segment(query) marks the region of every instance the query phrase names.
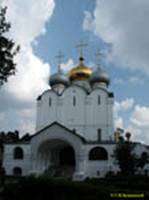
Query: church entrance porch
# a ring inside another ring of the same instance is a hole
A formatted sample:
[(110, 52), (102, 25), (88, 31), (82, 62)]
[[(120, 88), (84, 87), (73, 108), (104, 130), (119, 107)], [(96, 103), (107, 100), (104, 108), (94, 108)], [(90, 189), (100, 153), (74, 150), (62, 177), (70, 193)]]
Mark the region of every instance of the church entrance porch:
[(75, 152), (72, 146), (65, 141), (58, 139), (54, 139), (43, 142), (39, 147), (38, 152), (38, 170), (42, 173), (48, 176), (55, 177), (59, 177), (72, 178), (75, 171), (76, 165), (75, 156)]

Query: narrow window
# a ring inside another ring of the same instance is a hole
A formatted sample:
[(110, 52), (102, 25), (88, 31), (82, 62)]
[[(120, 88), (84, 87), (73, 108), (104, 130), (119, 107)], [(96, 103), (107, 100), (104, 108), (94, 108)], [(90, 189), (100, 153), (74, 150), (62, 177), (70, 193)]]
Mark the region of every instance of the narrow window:
[(101, 129), (98, 129), (97, 132), (97, 139), (99, 143), (101, 140)]
[(53, 105), (52, 104), (52, 100), (50, 96), (49, 101), (49, 106)]
[(98, 96), (98, 105), (100, 105), (101, 101), (100, 96)]
[(77, 97), (73, 96), (73, 106), (76, 106), (76, 98)]

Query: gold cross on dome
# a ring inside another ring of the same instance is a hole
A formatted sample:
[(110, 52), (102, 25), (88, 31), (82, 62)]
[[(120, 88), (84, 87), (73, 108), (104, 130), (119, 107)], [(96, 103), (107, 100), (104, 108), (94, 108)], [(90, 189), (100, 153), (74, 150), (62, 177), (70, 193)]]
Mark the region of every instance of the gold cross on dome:
[(76, 47), (79, 49), (80, 53), (80, 57), (83, 57), (83, 48), (87, 47), (89, 45), (81, 40), (80, 42)]
[(64, 57), (64, 56), (61, 51), (59, 51), (57, 56), (54, 56), (57, 58), (58, 62), (58, 71), (60, 71), (60, 66), (62, 62), (62, 60)]

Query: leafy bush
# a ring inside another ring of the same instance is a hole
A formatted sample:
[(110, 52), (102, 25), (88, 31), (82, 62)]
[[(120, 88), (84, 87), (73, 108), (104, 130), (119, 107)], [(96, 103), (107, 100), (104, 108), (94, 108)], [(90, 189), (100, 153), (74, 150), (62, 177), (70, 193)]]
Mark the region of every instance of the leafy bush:
[[(4, 192), (4, 196), (5, 200), (31, 200), (29, 199), (42, 200), (46, 199), (55, 200), (98, 200), (100, 199), (105, 200), (110, 199), (110, 193), (120, 193), (118, 192), (137, 193), (134, 191), (140, 192), (145, 190), (149, 192), (149, 179), (146, 179), (137, 177), (131, 178), (133, 177), (118, 177), (102, 179), (88, 179), (83, 182), (74, 182), (63, 179), (54, 179), (43, 177), (35, 177), (31, 176), (33, 177), (28, 177), (20, 179), (18, 183), (8, 184), (5, 188)], [(149, 197), (148, 192), (144, 196)]]

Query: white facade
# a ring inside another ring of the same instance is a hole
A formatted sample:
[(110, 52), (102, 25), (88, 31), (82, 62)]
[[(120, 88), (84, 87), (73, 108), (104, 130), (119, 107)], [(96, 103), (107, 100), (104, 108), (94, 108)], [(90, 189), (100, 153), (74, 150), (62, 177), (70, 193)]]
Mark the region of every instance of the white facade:
[[(20, 168), (21, 170), (21, 174), (24, 175), (29, 175), (31, 168), (31, 145), (27, 143), (28, 144), (5, 144), (4, 149), (4, 159), (3, 164), (5, 168), (7, 176), (8, 175), (13, 175), (14, 173), (15, 168)], [(21, 148), (23, 151), (23, 159), (18, 159), (14, 157), (14, 152), (16, 148)]]
[[(114, 130), (113, 125), (113, 97), (109, 96), (109, 93), (106, 88), (101, 87), (94, 89), (88, 94), (86, 90), (76, 85), (72, 85), (65, 89), (61, 95), (56, 94), (53, 90), (49, 90), (43, 93), (37, 103), (37, 122), (36, 131), (40, 130), (46, 126), (56, 121), (64, 125), (72, 130), (75, 129), (77, 133), (84, 137), (85, 139), (95, 141), (97, 140), (98, 129), (101, 129), (102, 140), (112, 140)], [(73, 100), (75, 102), (75, 106), (74, 104)]]
[[(64, 147), (72, 147), (74, 151), (75, 159), (74, 171), (73, 176), (74, 179), (83, 179), (87, 177), (96, 177), (98, 176), (103, 177), (109, 170), (112, 165), (113, 161), (112, 155), (113, 149), (115, 145), (114, 143), (105, 144), (101, 144), (95, 143), (97, 144), (88, 143), (81, 137), (75, 133), (72, 132), (59, 124), (55, 122), (40, 132), (33, 136), (30, 144), (9, 144), (5, 145), (4, 162), (4, 167), (5, 165), (7, 175), (14, 175), (14, 168), (18, 167), (22, 169), (22, 175), (28, 175), (32, 173), (42, 174), (45, 170), (49, 168), (50, 165), (59, 164), (54, 162), (59, 162), (59, 158), (52, 159), (52, 155), (59, 152)], [(108, 156), (108, 160), (96, 161), (95, 160), (89, 161), (89, 155), (90, 151), (96, 147), (100, 147), (104, 148), (107, 152)], [(16, 147), (20, 147), (24, 150), (24, 155), (23, 159), (14, 159), (14, 151)]]
[[(115, 148), (114, 133), (113, 111), (114, 97), (113, 93), (109, 92), (108, 89), (109, 79), (106, 73), (100, 69), (95, 73), (91, 80), (89, 76), (90, 70), (85, 67), (81, 59), (80, 65), (76, 67), (71, 76), (69, 81), (61, 71), (54, 75), (51, 82), (52, 87), (37, 98), (36, 133), (31, 138), (30, 143), (26, 144), (21, 143), (15, 144), (5, 144), (4, 149), (4, 165), (7, 175), (27, 175), (32, 173), (39, 174), (47, 173), (53, 176), (70, 176), (75, 180), (81, 180), (87, 177), (104, 177), (108, 171), (119, 171), (118, 167), (114, 162), (113, 153)], [(145, 151), (149, 152), (149, 149), (142, 145), (137, 145), (136, 151), (138, 155)], [(17, 148), (21, 148), (22, 152), (18, 149), (15, 156), (15, 149)], [(80, 74), (80, 69), (82, 70)]]

